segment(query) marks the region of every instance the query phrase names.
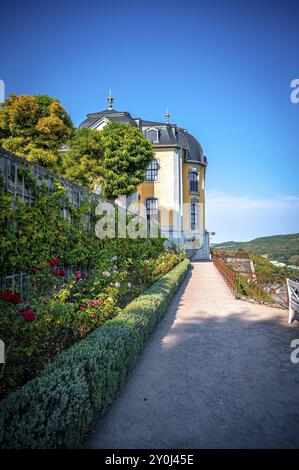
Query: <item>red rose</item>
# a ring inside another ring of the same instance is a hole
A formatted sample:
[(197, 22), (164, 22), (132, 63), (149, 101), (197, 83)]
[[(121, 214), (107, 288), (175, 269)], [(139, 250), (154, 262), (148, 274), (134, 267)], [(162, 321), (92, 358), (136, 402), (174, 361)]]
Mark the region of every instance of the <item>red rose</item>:
[(21, 296), (18, 294), (12, 294), (11, 297), (10, 301), (14, 304), (19, 304), (21, 301)]
[(23, 315), (24, 320), (28, 322), (34, 321), (36, 319), (36, 315), (35, 312), (29, 309), (28, 309), (24, 311), (23, 311), (22, 315)]
[(62, 261), (56, 258), (53, 258), (50, 262), (50, 268), (52, 268), (59, 265), (61, 262)]
[(8, 291), (6, 290), (2, 292), (1, 291), (1, 296), (3, 300), (10, 301), (11, 299), (12, 294)]
[(6, 290), (7, 291), (3, 291), (1, 294), (2, 299), (8, 301), (12, 302), (13, 304), (17, 304), (21, 302), (21, 298), (19, 294), (14, 294)]

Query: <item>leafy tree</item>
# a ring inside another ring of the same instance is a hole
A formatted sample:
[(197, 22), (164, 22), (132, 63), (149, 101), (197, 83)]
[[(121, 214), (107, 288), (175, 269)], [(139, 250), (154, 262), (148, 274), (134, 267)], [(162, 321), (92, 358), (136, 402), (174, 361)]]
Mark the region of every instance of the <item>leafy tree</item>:
[(58, 149), (71, 137), (73, 130), (71, 119), (58, 100), (45, 95), (19, 95), (11, 94), (9, 98), (3, 103), (0, 112), (0, 144), (5, 148), (29, 160), (37, 162), (41, 165), (58, 172), (59, 164), (59, 156)]
[(72, 140), (68, 143), (70, 150), (65, 153), (62, 158), (62, 168), (63, 176), (93, 191), (100, 181), (100, 168), (103, 151), (101, 132), (87, 128), (79, 128), (76, 132)]
[(121, 195), (129, 195), (133, 193), (138, 185), (144, 180), (146, 169), (154, 157), (151, 143), (142, 135), (138, 129), (126, 124), (118, 122), (111, 122), (101, 131), (84, 128), (78, 129), (74, 137), (69, 143), (71, 150), (67, 152), (63, 159), (62, 165), (65, 177), (91, 189), (101, 183), (102, 187), (102, 194), (109, 199), (113, 199)]
[(133, 193), (138, 185), (144, 180), (146, 169), (154, 157), (152, 145), (140, 132), (137, 128), (118, 122), (110, 122), (101, 132), (103, 147), (103, 155), (101, 160), (100, 175), (102, 182), (102, 194), (108, 198), (115, 198), (121, 195), (129, 195)]

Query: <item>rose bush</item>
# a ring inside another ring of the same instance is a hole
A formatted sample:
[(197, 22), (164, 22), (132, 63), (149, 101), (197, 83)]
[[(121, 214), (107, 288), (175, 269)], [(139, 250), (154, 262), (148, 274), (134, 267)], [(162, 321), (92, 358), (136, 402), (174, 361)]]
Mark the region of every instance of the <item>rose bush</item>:
[[(132, 300), (170, 270), (184, 258), (184, 254), (173, 252), (162, 252), (152, 248), (151, 243), (135, 241), (135, 247), (132, 243), (124, 244), (122, 251), (116, 255), (114, 240), (111, 240), (112, 252), (107, 247), (99, 262), (98, 269), (89, 275), (77, 270), (70, 274), (66, 273), (59, 258), (53, 258), (47, 263), (48, 268), (44, 270), (33, 268), (29, 277), (26, 298), (22, 299), (19, 294), (6, 290), (1, 293), (0, 308), (0, 337), (4, 340), (6, 347), (6, 363), (2, 371), (2, 378), (0, 384), (0, 398), (18, 388), (39, 373), (55, 355), (86, 336), (90, 332), (118, 314)], [(61, 276), (54, 271), (64, 271)], [(125, 251), (124, 246), (130, 248)]]
[[(6, 345), (6, 362), (1, 371), (0, 397), (16, 389), (41, 371), (54, 356), (85, 336), (90, 332), (118, 314), (130, 301), (144, 291), (182, 259), (182, 255), (175, 252), (165, 253), (164, 240), (160, 238), (152, 239), (98, 239), (95, 234), (96, 217), (94, 208), (97, 202), (88, 194), (78, 207), (73, 204), (65, 187), (58, 180), (50, 187), (35, 178), (29, 168), (19, 165), (18, 176), (24, 178), (25, 187), (30, 189), (33, 198), (28, 205), (18, 194), (15, 199), (13, 193), (8, 193), (0, 176), (0, 277), (22, 271), (27, 273), (27, 286), (20, 297), (16, 287), (6, 287), (0, 295), (0, 337)], [(63, 215), (67, 207), (68, 217)]]

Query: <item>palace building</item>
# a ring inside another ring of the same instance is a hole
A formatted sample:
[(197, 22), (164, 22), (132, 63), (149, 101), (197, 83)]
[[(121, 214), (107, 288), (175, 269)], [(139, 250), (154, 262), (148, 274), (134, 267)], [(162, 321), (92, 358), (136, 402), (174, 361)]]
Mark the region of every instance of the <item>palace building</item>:
[(108, 110), (88, 114), (86, 119), (78, 126), (101, 130), (109, 121), (119, 121), (138, 128), (148, 140), (152, 142), (155, 158), (146, 171), (145, 181), (138, 186), (136, 193), (128, 198), (130, 207), (136, 207), (139, 214), (147, 218), (156, 217), (162, 233), (171, 243), (175, 243), (185, 250), (195, 259), (209, 259), (209, 235), (205, 227), (205, 179), (207, 164), (207, 159), (198, 141), (185, 129), (171, 123), (169, 112), (165, 113), (165, 122), (158, 122), (132, 117), (129, 112), (113, 110), (113, 98), (110, 93), (108, 100)]

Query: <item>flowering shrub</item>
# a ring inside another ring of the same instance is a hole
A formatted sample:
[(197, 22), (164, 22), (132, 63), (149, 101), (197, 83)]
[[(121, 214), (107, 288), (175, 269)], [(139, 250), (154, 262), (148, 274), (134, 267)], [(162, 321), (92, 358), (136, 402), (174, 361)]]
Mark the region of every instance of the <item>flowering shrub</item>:
[[(134, 298), (144, 291), (182, 259), (182, 255), (172, 252), (164, 255), (163, 239), (98, 239), (95, 235), (94, 201), (86, 198), (78, 209), (71, 202), (64, 187), (57, 182), (51, 190), (44, 184), (39, 185), (27, 169), (18, 167), (18, 174), (24, 173), (26, 187), (30, 187), (34, 198), (29, 205), (17, 196), (16, 204), (13, 203), (13, 194), (7, 192), (0, 179), (0, 275), (21, 271), (29, 273), (28, 286), (21, 299), (18, 292), (7, 289), (0, 294), (0, 337), (6, 344), (6, 363), (2, 371), (0, 386), (0, 396), (4, 396), (11, 391), (16, 389), (41, 371), (51, 358), (115, 316)], [(68, 207), (70, 217), (65, 219), (62, 215), (62, 207)], [(90, 230), (86, 229), (86, 215), (90, 214), (89, 221)]]
[[(20, 295), (7, 291), (1, 292), (0, 309), (0, 336), (6, 344), (6, 362), (0, 384), (0, 395), (4, 396), (38, 374), (51, 358), (74, 343), (83, 338), (92, 331), (120, 313), (125, 306), (183, 259), (184, 255), (173, 252), (164, 252), (157, 255), (152, 254), (150, 244), (136, 242), (135, 247), (128, 243), (127, 254), (123, 249), (121, 254), (112, 254), (108, 249), (102, 254), (97, 271), (88, 275), (79, 270), (67, 276), (59, 258), (53, 258), (47, 264), (48, 268), (44, 270), (32, 269), (26, 299), (21, 299)], [(61, 276), (55, 272), (61, 271)]]
[(178, 287), (186, 275), (190, 262), (186, 259), (164, 276), (125, 308), (122, 314), (108, 321), (85, 338), (57, 356), (43, 371), (40, 375), (9, 396), (0, 403), (0, 448), (76, 448), (83, 445), (86, 434), (90, 431), (94, 417), (105, 412), (122, 386), (128, 373), (132, 368), (140, 352), (152, 330), (164, 314)]

